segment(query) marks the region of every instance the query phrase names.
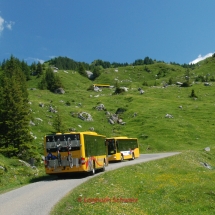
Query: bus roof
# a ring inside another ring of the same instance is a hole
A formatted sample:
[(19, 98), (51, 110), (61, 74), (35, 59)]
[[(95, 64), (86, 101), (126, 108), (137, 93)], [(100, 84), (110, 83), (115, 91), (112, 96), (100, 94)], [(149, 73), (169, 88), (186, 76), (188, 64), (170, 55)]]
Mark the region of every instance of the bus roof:
[(80, 131), (82, 132), (75, 131), (71, 131), (73, 132), (60, 133), (60, 132), (49, 134), (45, 135), (47, 136), (54, 135), (61, 135), (76, 134), (82, 134), (95, 135), (104, 136), (106, 135), (99, 134), (93, 131)]
[(93, 84), (94, 86), (101, 87), (110, 87), (110, 85), (108, 84)]
[(136, 138), (131, 138), (124, 136), (118, 136), (120, 137), (115, 137), (105, 138), (108, 139), (138, 139)]

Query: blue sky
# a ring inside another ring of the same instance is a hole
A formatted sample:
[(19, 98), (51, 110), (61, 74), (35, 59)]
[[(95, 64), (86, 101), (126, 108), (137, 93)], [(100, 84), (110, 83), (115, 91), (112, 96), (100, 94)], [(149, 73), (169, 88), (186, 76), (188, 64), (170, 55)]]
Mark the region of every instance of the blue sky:
[(55, 57), (61, 56), (70, 58), (76, 61), (90, 63), (97, 59), (110, 62), (131, 63), (138, 59), (143, 59), (148, 56), (153, 59), (167, 62), (188, 63), (202, 59), (207, 56), (211, 56), (215, 51), (215, 0), (146, 0), (74, 0), (0, 0), (0, 63), (5, 59), (9, 59), (11, 55), (30, 63), (39, 61), (43, 62)]

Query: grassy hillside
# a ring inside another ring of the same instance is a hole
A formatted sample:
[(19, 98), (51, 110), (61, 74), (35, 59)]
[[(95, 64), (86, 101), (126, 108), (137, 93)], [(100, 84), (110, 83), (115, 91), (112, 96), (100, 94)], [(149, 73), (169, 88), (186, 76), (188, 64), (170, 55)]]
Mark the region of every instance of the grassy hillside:
[[(195, 82), (196, 77), (200, 76), (209, 77), (215, 76), (215, 58), (209, 58), (199, 63), (193, 70), (188, 70), (178, 65), (171, 65), (163, 63), (158, 63), (145, 66), (131, 66), (107, 69), (103, 70), (101, 76), (94, 81), (85, 78), (75, 71), (67, 71), (61, 70), (57, 72), (64, 86), (65, 94), (55, 94), (45, 90), (39, 90), (37, 87), (40, 79), (33, 77), (28, 83), (29, 98), (31, 105), (33, 125), (30, 127), (35, 138), (34, 145), (40, 154), (43, 155), (43, 139), (44, 135), (54, 132), (53, 123), (56, 113), (49, 112), (50, 105), (57, 110), (60, 115), (67, 130), (74, 128), (78, 131), (88, 131), (90, 127), (94, 127), (95, 131), (108, 137), (115, 136), (120, 136), (137, 137), (139, 140), (141, 153), (147, 153), (171, 151), (201, 150), (208, 146), (214, 151), (214, 136), (213, 131), (215, 127), (215, 86), (212, 82), (210, 86), (204, 86), (204, 82)], [(37, 175), (30, 169), (18, 161), (13, 161), (0, 157), (0, 164), (4, 169), (0, 169), (0, 185), (8, 190), (7, 181), (11, 180), (10, 184), (12, 187), (21, 185), (29, 182), (38, 177), (45, 177), (43, 166), (37, 163), (38, 171)], [(116, 112), (119, 107), (127, 110), (120, 114), (120, 118), (125, 122), (125, 125), (116, 124), (112, 125), (108, 122), (108, 117), (105, 111), (99, 111), (93, 108), (100, 104), (104, 104), (106, 110), (112, 114)], [(109, 84), (115, 87), (116, 81), (120, 87), (127, 87), (128, 91), (118, 95), (113, 95), (115, 88), (111, 89), (105, 88), (100, 92), (89, 91), (88, 89), (93, 83), (102, 84)], [(190, 87), (180, 87), (175, 84), (163, 87), (171, 78), (173, 83), (180, 82), (185, 82), (185, 75), (189, 75), (190, 81), (194, 84)], [(93, 121), (83, 121), (76, 116), (81, 112), (86, 112), (92, 115)], [(190, 96), (193, 89), (198, 98), (193, 100)], [(23, 173), (30, 176), (23, 180), (23, 175), (18, 173)], [(138, 88), (144, 89), (144, 94), (140, 94)], [(166, 118), (166, 114), (170, 114), (173, 118)], [(44, 107), (40, 107), (40, 103), (44, 104)]]
[[(210, 58), (201, 63), (196, 69), (190, 71), (177, 65), (171, 65), (163, 63), (158, 63), (145, 66), (129, 66), (116, 69), (113, 68), (102, 71), (102, 75), (93, 82), (73, 71), (67, 71), (61, 70), (57, 73), (64, 85), (65, 95), (55, 94), (45, 90), (39, 90), (37, 87), (38, 79), (34, 77), (28, 83), (29, 93), (34, 125), (31, 132), (36, 136), (35, 143), (42, 154), (43, 135), (54, 132), (52, 124), (54, 117), (57, 115), (48, 111), (50, 105), (56, 109), (60, 115), (67, 129), (74, 128), (79, 131), (89, 130), (93, 126), (96, 132), (110, 136), (120, 135), (139, 138), (142, 153), (161, 151), (170, 151), (188, 149), (199, 149), (212, 145), (214, 137), (212, 132), (214, 128), (214, 120), (215, 115), (214, 110), (215, 106), (214, 95), (214, 85), (206, 86), (201, 82), (195, 82), (195, 78), (199, 75), (207, 76), (205, 75), (213, 76), (215, 72), (215, 58)], [(116, 124), (112, 125), (108, 122), (108, 118), (105, 111), (98, 111), (93, 108), (99, 104), (103, 104), (109, 113), (115, 113), (118, 108), (123, 108), (127, 111), (119, 115), (126, 124), (124, 125)], [(120, 87), (127, 87), (128, 91), (118, 95), (113, 95), (114, 89), (103, 88), (101, 92), (97, 92), (86, 90), (94, 83), (115, 85), (117, 81)], [(194, 84), (190, 87), (180, 87), (175, 84), (163, 87), (172, 77), (174, 83), (178, 82), (184, 82), (186, 74), (189, 74), (190, 80)], [(76, 116), (80, 112), (86, 112), (92, 115), (93, 121), (83, 121)], [(192, 89), (198, 97), (196, 100), (190, 97)], [(141, 95), (137, 88), (142, 88), (145, 93)], [(166, 114), (170, 114), (174, 118), (165, 118)], [(45, 107), (40, 107), (38, 103), (43, 103)], [(148, 87), (142, 84), (148, 82)]]
[[(213, 186), (214, 176), (214, 152), (194, 151), (189, 150), (178, 155), (158, 160), (125, 167), (105, 173), (100, 175), (77, 187), (64, 197), (53, 209), (50, 213), (55, 215), (66, 214), (78, 214), (82, 215), (89, 214), (102, 214), (107, 215), (111, 214), (142, 215), (152, 215), (157, 214), (176, 215), (181, 214), (196, 215), (201, 214), (205, 215), (214, 214), (215, 202), (215, 195)], [(206, 167), (204, 163), (208, 165)]]

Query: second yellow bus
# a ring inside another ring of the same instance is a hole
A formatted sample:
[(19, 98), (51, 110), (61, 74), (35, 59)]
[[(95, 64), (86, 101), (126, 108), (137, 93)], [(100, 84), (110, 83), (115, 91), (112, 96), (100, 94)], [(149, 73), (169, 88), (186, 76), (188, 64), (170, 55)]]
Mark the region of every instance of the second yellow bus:
[(108, 161), (122, 161), (127, 159), (129, 160), (133, 160), (138, 157), (139, 157), (139, 147), (138, 140), (137, 138), (119, 137), (113, 137), (111, 138), (106, 138), (106, 143), (108, 150)]

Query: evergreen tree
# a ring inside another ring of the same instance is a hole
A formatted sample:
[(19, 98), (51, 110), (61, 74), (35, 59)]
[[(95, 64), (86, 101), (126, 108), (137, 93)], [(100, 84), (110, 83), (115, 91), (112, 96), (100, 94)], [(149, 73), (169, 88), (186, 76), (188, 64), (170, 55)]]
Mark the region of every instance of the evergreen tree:
[(154, 63), (152, 59), (148, 57), (145, 57), (144, 60), (144, 64), (148, 65), (149, 64), (153, 64)]
[(33, 62), (30, 67), (31, 73), (31, 75), (35, 75), (36, 73), (37, 66), (35, 62)]
[(46, 80), (44, 75), (41, 80), (38, 84), (38, 88), (41, 90), (46, 90), (47, 89), (47, 85)]
[(59, 89), (57, 88), (62, 88), (63, 86), (63, 85), (61, 81), (59, 76), (58, 75), (54, 75), (54, 83), (55, 89), (53, 90)]
[(94, 67), (93, 72), (93, 80), (94, 80), (101, 75), (100, 68), (101, 67), (98, 66)]
[(47, 85), (47, 89), (53, 92), (58, 88), (63, 87), (59, 77), (58, 76), (54, 74), (53, 70), (50, 68), (49, 67), (46, 71), (45, 78)]
[(47, 89), (51, 90), (49, 91), (54, 91), (55, 89), (54, 88), (55, 82), (54, 73), (52, 69), (50, 68), (49, 67), (46, 71), (45, 78), (47, 85)]
[(46, 71), (45, 75), (43, 76), (41, 80), (38, 84), (38, 88), (42, 90), (47, 89), (53, 92), (57, 89), (63, 87), (62, 83), (59, 77), (60, 76), (55, 75), (52, 69), (50, 68), (49, 67)]
[(88, 77), (83, 64), (81, 63), (80, 62), (78, 70), (79, 74), (80, 74), (85, 77)]
[(5, 62), (7, 61), (3, 60), (1, 66), (3, 71), (5, 64)]
[(43, 70), (42, 65), (39, 61), (36, 67), (37, 78), (38, 77), (39, 77), (43, 74)]
[(24, 159), (31, 156), (30, 151), (32, 147), (32, 141), (33, 139), (30, 134), (30, 129), (29, 125), (30, 117), (30, 110), (28, 102), (28, 96), (27, 89), (26, 80), (25, 76), (15, 58), (11, 57), (5, 64), (3, 73), (1, 77), (0, 92), (0, 152), (4, 154), (9, 157), (14, 156), (19, 156)]
[(195, 93), (194, 89), (192, 89), (190, 97), (193, 98), (198, 98)]
[(170, 77), (168, 83), (170, 85), (174, 84), (173, 83), (173, 81), (172, 77)]
[(26, 77), (27, 82), (29, 79), (30, 81), (30, 68), (27, 64), (27, 62), (26, 64), (23, 60), (21, 63), (21, 68)]
[(60, 132), (64, 133), (65, 131), (65, 125), (63, 123), (61, 116), (57, 113), (54, 119), (53, 124), (53, 128), (54, 128), (56, 133), (59, 132)]

